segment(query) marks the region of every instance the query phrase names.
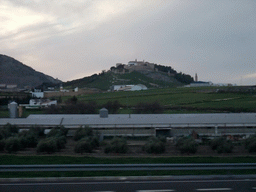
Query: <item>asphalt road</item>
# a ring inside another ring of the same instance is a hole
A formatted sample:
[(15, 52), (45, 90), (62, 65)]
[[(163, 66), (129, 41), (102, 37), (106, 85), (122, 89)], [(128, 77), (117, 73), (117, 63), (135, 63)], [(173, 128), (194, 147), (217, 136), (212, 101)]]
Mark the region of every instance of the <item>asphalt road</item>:
[(159, 178), (149, 177), (145, 178), (141, 177), (134, 178), (124, 177), (120, 178), (80, 179), (81, 178), (73, 179), (52, 179), (42, 180), (38, 179), (28, 180), (0, 180), (0, 192), (28, 192), (32, 191), (41, 192), (55, 192), (53, 191), (72, 192), (168, 192), (175, 191), (179, 192), (194, 191), (216, 191), (220, 192), (224, 191), (232, 191), (243, 192), (256, 191), (256, 177), (234, 176), (235, 177), (230, 176), (222, 177), (224, 176), (216, 177), (218, 176), (211, 177), (205, 176), (191, 177), (165, 177)]

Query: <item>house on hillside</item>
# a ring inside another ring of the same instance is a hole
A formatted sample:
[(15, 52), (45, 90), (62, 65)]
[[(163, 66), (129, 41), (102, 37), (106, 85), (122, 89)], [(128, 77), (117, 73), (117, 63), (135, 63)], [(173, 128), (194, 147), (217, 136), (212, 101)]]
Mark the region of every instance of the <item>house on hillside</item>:
[(29, 107), (48, 107), (53, 105), (57, 105), (57, 100), (41, 99), (31, 99), (29, 102)]
[(33, 98), (43, 98), (44, 96), (44, 92), (41, 91), (41, 89), (34, 89), (33, 93), (32, 91), (31, 93)]
[(23, 107), (24, 107), (28, 109), (41, 108), (45, 108), (55, 105), (56, 107), (57, 103), (57, 100), (44, 99), (40, 98), (38, 99), (30, 99), (29, 104), (21, 104), (18, 106)]
[(190, 87), (202, 87), (213, 86), (213, 84), (214, 83), (210, 82), (197, 81), (192, 83), (186, 86)]
[(116, 67), (111, 67), (111, 70), (113, 73), (122, 74), (129, 72), (136, 71), (154, 71), (155, 69), (155, 64), (153, 63), (146, 62), (143, 60), (144, 61), (139, 61), (136, 59), (133, 61), (129, 61), (128, 64), (116, 63)]
[(145, 85), (139, 84), (137, 85), (115, 85), (111, 86), (110, 90), (113, 91), (134, 91), (147, 90), (147, 87)]

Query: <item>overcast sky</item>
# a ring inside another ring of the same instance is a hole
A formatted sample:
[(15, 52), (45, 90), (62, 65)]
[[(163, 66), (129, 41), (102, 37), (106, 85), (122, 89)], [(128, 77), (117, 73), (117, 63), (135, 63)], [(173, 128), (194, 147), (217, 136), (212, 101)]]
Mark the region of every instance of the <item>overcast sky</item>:
[(200, 81), (211, 81), (215, 83), (230, 83), (240, 85), (256, 85), (256, 1), (251, 0), (118, 0), (0, 0), (0, 53), (10, 56), (39, 71), (64, 81), (85, 77), (109, 69), (117, 63), (125, 63), (136, 59), (173, 67), (176, 71), (188, 74), (194, 77), (196, 72)]

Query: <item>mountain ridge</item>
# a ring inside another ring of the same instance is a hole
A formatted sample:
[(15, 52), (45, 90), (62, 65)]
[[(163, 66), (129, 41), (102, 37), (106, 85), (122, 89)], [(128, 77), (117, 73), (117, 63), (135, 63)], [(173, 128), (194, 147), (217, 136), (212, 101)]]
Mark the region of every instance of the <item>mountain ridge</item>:
[(111, 86), (116, 85), (143, 84), (149, 88), (174, 87), (185, 85), (190, 83), (194, 81), (190, 75), (179, 73), (171, 67), (142, 61), (131, 61), (127, 64), (117, 64), (116, 67), (112, 67), (107, 71), (103, 70), (102, 73), (96, 74), (86, 77), (65, 82), (63, 82), (50, 76), (37, 71), (30, 67), (11, 57), (4, 55), (0, 54), (0, 84), (17, 85), (18, 88), (30, 87), (31, 88), (39, 87), (44, 84), (47, 85), (51, 84), (56, 85), (61, 84), (68, 88), (80, 87), (78, 88), (96, 88), (104, 91), (109, 90)]
[(0, 54), (0, 84), (12, 84), (17, 85), (18, 88), (30, 87), (32, 88), (40, 85), (43, 83), (49, 83), (58, 84), (63, 82), (59, 80), (52, 77), (41, 72), (37, 71), (31, 67), (30, 67), (11, 57), (6, 55)]

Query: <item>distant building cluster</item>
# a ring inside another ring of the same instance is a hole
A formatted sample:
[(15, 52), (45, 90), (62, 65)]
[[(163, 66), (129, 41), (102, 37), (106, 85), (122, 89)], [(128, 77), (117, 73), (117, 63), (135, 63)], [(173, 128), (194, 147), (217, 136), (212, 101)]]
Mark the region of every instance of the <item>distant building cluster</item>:
[(29, 104), (22, 104), (18, 105), (26, 108), (28, 109), (31, 108), (45, 108), (55, 105), (56, 107), (57, 103), (57, 100), (44, 99), (40, 98), (41, 99), (30, 99)]
[(111, 70), (112, 72), (122, 74), (127, 72), (138, 71), (154, 71), (155, 69), (155, 64), (153, 63), (145, 62), (144, 60), (142, 61), (137, 61), (137, 59), (134, 60), (136, 61), (129, 61), (128, 64), (117, 63), (116, 66), (117, 67), (112, 67)]
[(222, 84), (224, 83), (218, 84), (213, 84), (213, 83), (209, 81), (210, 82), (200, 81), (198, 80), (198, 76), (196, 72), (195, 77), (195, 81), (189, 84), (190, 85), (185, 85), (185, 87), (201, 87), (216, 86), (234, 86), (231, 84)]

